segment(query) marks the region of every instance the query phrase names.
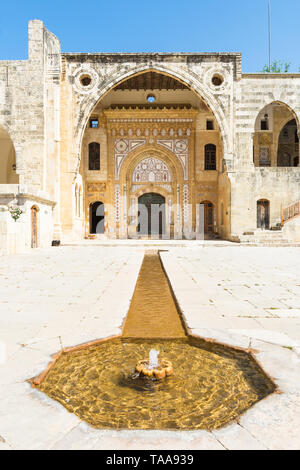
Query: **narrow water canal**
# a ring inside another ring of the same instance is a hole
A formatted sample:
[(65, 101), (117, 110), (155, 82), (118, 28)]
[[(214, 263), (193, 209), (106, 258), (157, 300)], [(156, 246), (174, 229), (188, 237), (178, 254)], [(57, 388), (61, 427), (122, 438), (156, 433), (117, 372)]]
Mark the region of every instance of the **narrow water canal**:
[(186, 336), (182, 321), (177, 309), (173, 295), (167, 278), (162, 265), (158, 251), (148, 251), (145, 255), (138, 278), (136, 286), (130, 307), (123, 329), (123, 337), (128, 338), (166, 338), (170, 339), (179, 338)]

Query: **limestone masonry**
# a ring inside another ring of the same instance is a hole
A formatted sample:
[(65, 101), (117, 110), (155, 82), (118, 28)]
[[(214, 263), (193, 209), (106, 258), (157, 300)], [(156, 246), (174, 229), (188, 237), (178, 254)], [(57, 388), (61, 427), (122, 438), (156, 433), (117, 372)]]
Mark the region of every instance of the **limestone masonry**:
[(147, 238), (151, 235), (158, 238), (222, 238), (235, 241), (250, 242), (269, 238), (289, 242), (300, 242), (300, 177), (299, 156), (300, 74), (242, 74), (240, 53), (113, 53), (61, 53), (59, 40), (45, 28), (40, 20), (29, 21), (29, 60), (0, 62), (0, 254), (23, 252), (30, 248), (91, 238)]

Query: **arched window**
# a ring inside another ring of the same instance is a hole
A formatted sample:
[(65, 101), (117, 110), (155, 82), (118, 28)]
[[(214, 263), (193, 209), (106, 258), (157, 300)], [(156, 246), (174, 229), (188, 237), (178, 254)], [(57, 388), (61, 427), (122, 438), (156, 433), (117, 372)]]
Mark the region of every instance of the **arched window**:
[(93, 142), (89, 144), (89, 170), (100, 170), (100, 144), (96, 142)]
[(212, 144), (207, 144), (205, 147), (205, 170), (216, 170), (216, 146)]

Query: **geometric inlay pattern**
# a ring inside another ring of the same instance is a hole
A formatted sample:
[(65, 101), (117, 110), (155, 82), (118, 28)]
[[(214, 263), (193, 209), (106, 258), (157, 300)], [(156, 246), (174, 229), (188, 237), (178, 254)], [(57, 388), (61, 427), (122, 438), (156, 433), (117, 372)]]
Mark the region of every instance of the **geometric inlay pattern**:
[(145, 140), (129, 139), (115, 139), (114, 151), (115, 155), (115, 179), (119, 181), (120, 174), (120, 170), (123, 163), (129, 153), (134, 150), (140, 146), (145, 144), (146, 142)]
[(184, 176), (184, 180), (188, 180), (188, 161), (189, 147), (189, 143), (188, 139), (170, 139), (168, 140), (157, 140), (157, 144), (158, 144), (172, 151), (176, 156), (180, 163), (182, 167)]
[(137, 183), (146, 182), (171, 182), (171, 175), (169, 169), (165, 163), (161, 160), (153, 157), (149, 157), (142, 160), (136, 167), (133, 172), (132, 181)]

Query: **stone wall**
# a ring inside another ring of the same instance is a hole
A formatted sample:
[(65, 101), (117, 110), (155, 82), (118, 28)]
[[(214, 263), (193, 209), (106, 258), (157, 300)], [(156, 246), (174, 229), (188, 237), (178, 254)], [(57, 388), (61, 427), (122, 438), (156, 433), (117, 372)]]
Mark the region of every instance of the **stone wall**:
[[(204, 193), (215, 205), (218, 230), (222, 237), (236, 239), (245, 232), (256, 228), (256, 201), (262, 198), (270, 200), (271, 216), (271, 225), (278, 223), (282, 206), (286, 206), (300, 199), (300, 168), (259, 168), (254, 166), (253, 149), (257, 118), (263, 109), (271, 103), (279, 102), (292, 112), (298, 125), (300, 113), (300, 74), (241, 74), (241, 53), (177, 54), (149, 53), (141, 54), (104, 54), (61, 54), (59, 40), (45, 28), (40, 20), (29, 21), (28, 61), (0, 61), (0, 127), (7, 131), (13, 143), (16, 155), (16, 175), (21, 186), (26, 185), (27, 194), (51, 208), (51, 216), (41, 217), (41, 239), (48, 245), (52, 239), (62, 240), (82, 238), (88, 217), (87, 208), (79, 214), (74, 210), (76, 203), (76, 185), (80, 179), (83, 193), (87, 193), (86, 181), (89, 174), (84, 157), (88, 144), (96, 135), (101, 144), (101, 150), (105, 156), (98, 178), (110, 188), (109, 199), (115, 197), (113, 183), (109, 179), (108, 169), (113, 157), (109, 146), (111, 139), (104, 129), (86, 131), (86, 127), (95, 107), (106, 100), (113, 87), (129, 77), (148, 71), (154, 71), (173, 77), (188, 87), (186, 97), (191, 91), (203, 102), (209, 116), (213, 116), (218, 131), (203, 132), (204, 111), (196, 120), (193, 136), (193, 144), (195, 159), (192, 177), (195, 190), (190, 200), (194, 204), (200, 203)], [(203, 170), (203, 142), (207, 139), (218, 146), (218, 168), (215, 174)], [(29, 246), (25, 236), (18, 235), (16, 225), (10, 239), (16, 238), (15, 246)], [(24, 231), (30, 234), (30, 222), (23, 216)], [(90, 83), (84, 85), (81, 80), (85, 76), (90, 76)], [(211, 79), (218, 76), (223, 78), (218, 85)], [(12, 233), (6, 220), (8, 234)], [(193, 220), (196, 212), (193, 207)], [(4, 211), (1, 220), (5, 220)]]
[[(59, 199), (59, 91), (60, 67), (60, 45), (58, 39), (46, 29), (41, 21), (35, 20), (29, 22), (28, 60), (20, 61), (0, 61), (0, 127), (7, 131), (12, 141), (16, 154), (16, 172), (20, 185), (26, 185), (26, 192), (38, 198), (43, 198), (52, 202)], [(51, 216), (41, 219), (41, 245), (50, 244), (53, 234), (53, 226), (54, 218), (51, 209)], [(15, 246), (17, 251), (23, 251), (27, 249), (28, 243), (25, 236), (14, 225), (14, 235), (8, 238), (16, 238)], [(22, 228), (25, 234), (30, 234), (30, 225), (29, 220)], [(4, 251), (11, 251), (11, 248), (5, 247), (3, 241)], [(11, 242), (7, 242), (7, 246), (11, 246)]]

